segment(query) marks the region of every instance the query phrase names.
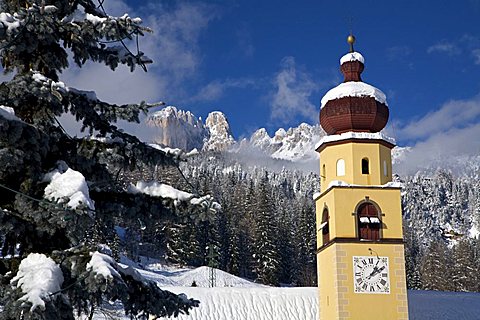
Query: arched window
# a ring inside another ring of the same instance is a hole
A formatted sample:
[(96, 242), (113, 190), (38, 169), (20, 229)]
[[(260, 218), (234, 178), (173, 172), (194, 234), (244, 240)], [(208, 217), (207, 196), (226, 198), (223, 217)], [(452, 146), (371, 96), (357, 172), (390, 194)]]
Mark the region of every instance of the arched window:
[(388, 176), (388, 169), (386, 160), (384, 160), (383, 163), (383, 168), (384, 176)]
[(378, 210), (373, 204), (369, 202), (365, 202), (358, 207), (357, 211), (357, 215), (358, 235), (360, 239), (367, 240), (380, 240), (381, 221), (379, 217)]
[(345, 163), (344, 159), (338, 159), (336, 165), (336, 175), (339, 176), (345, 176)]
[(324, 245), (328, 243), (330, 239), (329, 234), (329, 217), (328, 210), (326, 207), (323, 211), (322, 218), (322, 222), (320, 226), (320, 227), (322, 231), (322, 245)]
[(321, 175), (324, 181), (326, 178), (326, 168), (325, 164), (323, 164), (322, 169), (322, 175)]
[(369, 171), (369, 162), (368, 158), (363, 158), (361, 162), (362, 170), (362, 174), (367, 174), (371, 173)]

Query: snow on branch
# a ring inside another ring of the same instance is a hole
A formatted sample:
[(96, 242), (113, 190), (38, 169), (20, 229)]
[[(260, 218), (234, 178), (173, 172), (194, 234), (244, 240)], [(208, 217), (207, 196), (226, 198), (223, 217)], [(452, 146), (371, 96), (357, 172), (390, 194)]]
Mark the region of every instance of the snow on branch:
[(144, 277), (134, 268), (130, 266), (126, 266), (124, 267), (120, 265), (110, 256), (106, 254), (95, 251), (90, 253), (91, 258), (86, 267), (86, 271), (90, 273), (97, 279), (103, 279), (108, 281), (116, 278), (120, 280), (126, 276), (130, 276), (136, 281), (143, 283), (148, 283), (148, 280)]
[(106, 17), (99, 16), (86, 12), (84, 7), (79, 3), (76, 10), (69, 15), (65, 17), (60, 21), (63, 23), (68, 23), (76, 25), (79, 23), (88, 22), (97, 27), (106, 28), (107, 24), (110, 20), (118, 20), (122, 21), (127, 25), (138, 25), (142, 24), (141, 18), (132, 18), (127, 14), (122, 15), (124, 16), (119, 17), (115, 17), (107, 15)]
[(84, 96), (89, 100), (94, 101), (92, 102), (98, 101), (95, 91), (86, 91), (80, 90), (66, 86), (64, 82), (58, 81), (54, 81), (48, 78), (39, 72), (34, 70), (32, 77), (34, 81), (41, 84), (43, 89), (49, 90), (61, 101), (63, 100), (63, 96), (69, 92), (75, 93), (76, 94), (80, 94)]
[(12, 120), (21, 121), (15, 114), (15, 112), (13, 108), (0, 105), (0, 116), (1, 116), (8, 120)]
[(69, 168), (67, 164), (63, 161), (58, 161), (57, 168), (46, 174), (45, 175), (43, 180), (50, 183), (45, 188), (45, 198), (56, 201), (66, 198), (68, 199), (67, 206), (73, 209), (75, 209), (82, 204), (86, 205), (89, 209), (94, 210), (94, 203), (89, 194), (89, 190), (84, 176), (79, 172)]
[(103, 277), (104, 279), (111, 280), (115, 277), (117, 278), (121, 278), (120, 274), (117, 271), (115, 267), (117, 264), (112, 257), (108, 256), (108, 255), (97, 252), (91, 252), (92, 259), (87, 264), (86, 270), (93, 273), (97, 276)]
[(208, 209), (213, 211), (217, 211), (221, 210), (221, 205), (213, 200), (212, 196), (208, 195), (199, 197), (191, 193), (179, 190), (169, 185), (155, 182), (150, 182), (138, 181), (135, 185), (131, 185), (127, 191), (134, 194), (139, 193), (143, 193), (151, 196), (171, 199), (174, 201), (174, 205), (177, 206), (183, 203), (189, 203), (193, 205), (202, 207), (204, 209)]
[(0, 14), (0, 24), (3, 30), (4, 31), (2, 32), (11, 33), (22, 25), (23, 19), (19, 19), (10, 13), (3, 12), (1, 13)]
[(45, 303), (56, 297), (53, 293), (60, 291), (63, 280), (64, 282), (63, 274), (59, 266), (50, 258), (43, 254), (31, 253), (21, 261), (17, 275), (11, 280), (11, 284), (21, 289), (24, 294), (19, 300), (31, 303), (30, 311), (32, 312), (39, 306), (41, 310), (45, 310)]
[(181, 149), (177, 148), (163, 147), (157, 144), (148, 144), (153, 148), (164, 152), (168, 155), (172, 155), (175, 158), (180, 160), (184, 160), (191, 156), (196, 155), (200, 152), (195, 148), (188, 152), (186, 152)]

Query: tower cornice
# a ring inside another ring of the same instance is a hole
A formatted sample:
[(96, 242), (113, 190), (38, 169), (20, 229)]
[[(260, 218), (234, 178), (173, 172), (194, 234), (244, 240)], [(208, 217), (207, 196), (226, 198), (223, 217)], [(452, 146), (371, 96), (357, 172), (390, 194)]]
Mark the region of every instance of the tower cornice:
[(315, 149), (317, 152), (321, 152), (326, 147), (332, 145), (341, 144), (350, 142), (365, 143), (379, 143), (391, 149), (396, 146), (396, 142), (394, 138), (389, 137), (382, 133), (351, 132), (346, 132), (341, 134), (335, 135), (329, 135), (325, 136), (316, 144)]

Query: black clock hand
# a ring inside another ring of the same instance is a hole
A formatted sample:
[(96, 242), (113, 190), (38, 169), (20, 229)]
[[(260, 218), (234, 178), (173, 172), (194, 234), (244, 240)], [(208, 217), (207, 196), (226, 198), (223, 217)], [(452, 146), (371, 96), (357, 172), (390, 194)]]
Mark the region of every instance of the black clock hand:
[(374, 276), (379, 273), (385, 269), (385, 266), (384, 266), (380, 268), (379, 269), (375, 266), (373, 270), (368, 277), (370, 278)]
[(372, 271), (370, 275), (368, 277), (370, 278), (377, 273), (378, 270), (377, 267), (380, 260), (377, 255), (377, 260), (375, 266), (374, 266)]

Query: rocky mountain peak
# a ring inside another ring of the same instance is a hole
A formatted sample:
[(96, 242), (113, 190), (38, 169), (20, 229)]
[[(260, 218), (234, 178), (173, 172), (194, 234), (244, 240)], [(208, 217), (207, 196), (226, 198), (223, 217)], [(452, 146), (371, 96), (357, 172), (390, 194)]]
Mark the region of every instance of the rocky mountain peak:
[(237, 144), (237, 150), (247, 150), (251, 147), (261, 150), (266, 155), (274, 158), (295, 161), (315, 160), (317, 156), (314, 150), (315, 143), (325, 134), (318, 124), (314, 126), (304, 123), (296, 127), (287, 129), (279, 128), (271, 138), (265, 127), (258, 129), (247, 139), (237, 143), (233, 137), (230, 125), (224, 113), (216, 111), (210, 113), (204, 122), (189, 111), (183, 111), (173, 106), (169, 106), (154, 113), (146, 119), (146, 125), (154, 128), (153, 142), (162, 145), (182, 149), (188, 151), (194, 148), (209, 151), (225, 151)]
[(208, 136), (208, 132), (201, 120), (189, 111), (178, 110), (175, 106), (168, 106), (152, 114), (145, 120), (145, 124), (154, 129), (154, 134), (151, 141), (157, 144), (174, 148), (179, 148), (188, 151), (195, 148), (200, 149), (203, 147), (203, 142)]
[(205, 142), (203, 148), (204, 150), (217, 151), (221, 151), (226, 150), (235, 143), (226, 115), (219, 111), (214, 111), (209, 114), (205, 122), (205, 126), (209, 132), (209, 137)]
[(271, 154), (277, 150), (281, 145), (281, 140), (282, 140), (281, 136), (275, 136), (274, 138), (270, 137), (270, 136), (265, 128), (260, 128), (254, 132), (250, 138), (250, 144), (255, 147), (260, 149), (266, 153)]
[(273, 136), (274, 141), (278, 141), (278, 142), (283, 140), (287, 134), (287, 131), (286, 133), (285, 129), (282, 128), (278, 129), (275, 133), (274, 138)]

